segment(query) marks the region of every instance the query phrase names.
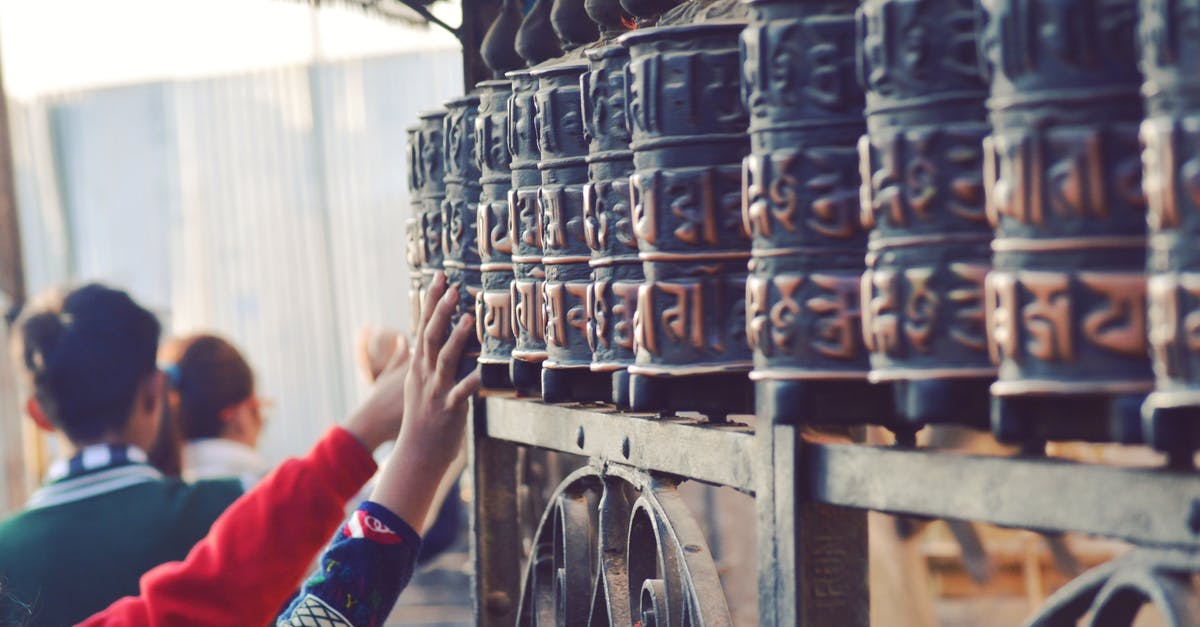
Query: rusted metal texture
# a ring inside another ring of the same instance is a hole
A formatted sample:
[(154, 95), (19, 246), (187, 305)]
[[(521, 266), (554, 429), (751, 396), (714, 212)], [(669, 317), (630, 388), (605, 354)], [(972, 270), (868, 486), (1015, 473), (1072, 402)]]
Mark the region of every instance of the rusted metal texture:
[(435, 110), (420, 114), (420, 129), (417, 135), (417, 169), (419, 173), (421, 211), (419, 215), (422, 247), (421, 269), (422, 273), (421, 302), (432, 282), (433, 276), (444, 269), (443, 232), (441, 204), (445, 196), (445, 175), (443, 129), (446, 110)]
[[(836, 418), (831, 408), (846, 409), (849, 402), (860, 405), (859, 422), (881, 419), (891, 404), (889, 388), (867, 384), (868, 355), (862, 340), (859, 297), (868, 237), (858, 218), (859, 177), (856, 144), (864, 132), (863, 92), (854, 78), (854, 1), (807, 3), (760, 0), (749, 3), (751, 22), (742, 34), (742, 88), (749, 114), (751, 153), (743, 162), (742, 223), (754, 240), (745, 297), (746, 336), (754, 356), (754, 380), (759, 414), (773, 421), (829, 421)], [(809, 399), (819, 387), (825, 402), (815, 407)]]
[(406, 259), (410, 272), (409, 300), (410, 304), (410, 320), (419, 320), (424, 286), (424, 276), (422, 272), (424, 249), (422, 222), (423, 205), (421, 195), (421, 181), (422, 173), (418, 165), (420, 161), (420, 125), (415, 125), (406, 129), (407, 141), (406, 157), (408, 176), (408, 185), (410, 204), (410, 217), (405, 220), (406, 242)]
[(1185, 457), (1200, 444), (1200, 249), (1200, 196), (1197, 188), (1200, 142), (1200, 43), (1196, 29), (1200, 16), (1200, 4), (1194, 0), (1145, 0), (1141, 3), (1140, 44), (1146, 117), (1140, 131), (1143, 145), (1143, 186), (1148, 204), (1149, 244), (1149, 337), (1157, 386), (1145, 404), (1147, 440), (1156, 447)]
[(630, 181), (634, 227), (646, 281), (639, 289), (635, 326), (635, 364), (630, 366), (631, 406), (636, 410), (692, 409), (737, 411), (749, 394), (745, 373), (752, 367), (745, 335), (745, 282), (750, 240), (740, 217), (741, 159), (748, 153), (747, 118), (738, 90), (738, 36), (745, 23), (729, 21), (643, 29), (622, 36), (620, 42), (629, 48), (631, 57), (626, 77), (626, 116), (629, 122), (636, 170)]
[[(442, 202), (443, 248), (443, 263), (449, 285), (458, 287), (459, 297), (451, 323), (455, 324), (465, 314), (474, 313), (476, 301), (482, 294), (480, 249), (477, 239), (477, 209), (481, 192), (480, 173), (476, 144), (475, 125), (479, 103), (479, 97), (471, 95), (446, 102), (447, 114), (444, 119), (443, 140), (443, 152), (445, 159), (445, 196)], [(478, 339), (474, 337), (464, 352), (459, 374), (464, 376), (474, 369), (480, 350)]]
[(519, 390), (530, 391), (540, 389), (542, 362), (546, 359), (544, 302), (543, 293), (545, 271), (542, 261), (541, 217), (537, 200), (541, 179), (537, 164), (540, 157), (536, 139), (534, 96), (538, 80), (526, 69), (505, 74), (512, 82), (512, 94), (508, 102), (507, 144), (511, 159), (511, 188), (509, 192), (509, 206), (510, 232), (515, 244), (513, 250), (514, 280), (510, 288), (513, 311), (513, 328), (515, 344), (511, 353), (510, 374), (513, 385)]
[(612, 402), (627, 407), (629, 400), (627, 368), (634, 360), (634, 313), (636, 309), (638, 287), (645, 281), (633, 228), (628, 179), (633, 172), (633, 157), (625, 114), (625, 70), (628, 63), (628, 50), (622, 46), (610, 45), (588, 51), (589, 69), (581, 84), (585, 130), (589, 141), (588, 182), (584, 189), (584, 230), (591, 256), (593, 279), (587, 294), (588, 329), (587, 336), (592, 353), (591, 370), (612, 373)]
[[(1135, 441), (1140, 439), (1138, 406), (1153, 384), (1147, 342), (1145, 259), (1146, 223), (1138, 140), (1142, 109), (1135, 37), (1137, 0), (1090, 1), (984, 0), (985, 20), (981, 45), (991, 77), (989, 106), (993, 132), (985, 141), (985, 184), (988, 216), (996, 226), (992, 272), (986, 282), (989, 347), (999, 366), (999, 379), (990, 389), (997, 399), (992, 416), (993, 432), (1003, 440), (1081, 439)], [(1074, 422), (1068, 430), (1064, 415), (1092, 415), (1091, 424)]]
[(981, 140), (989, 133), (985, 103), (989, 92), (977, 56), (977, 8), (973, 0), (867, 0), (858, 11), (859, 79), (866, 88), (867, 135), (860, 142), (863, 224), (871, 229), (862, 299), (863, 333), (871, 353), (871, 381), (894, 382), (899, 416), (916, 423), (963, 421), (986, 428), (989, 410), (988, 387), (996, 375), (988, 354), (984, 304), (984, 279), (990, 267), (992, 230), (984, 211)]
[(612, 396), (589, 388), (591, 383), (603, 377), (590, 371), (592, 355), (587, 339), (587, 293), (591, 283), (590, 252), (584, 232), (584, 186), (588, 179), (588, 143), (585, 137), (580, 92), (580, 77), (589, 69), (585, 62), (565, 62), (534, 70), (531, 74), (539, 81), (535, 97), (535, 129), (540, 156), (541, 185), (537, 192), (545, 273), (545, 336), (547, 359), (543, 362), (542, 397), (551, 402), (570, 400), (593, 400)]
[(512, 177), (509, 167), (510, 157), (506, 146), (507, 106), (511, 93), (511, 81), (484, 81), (478, 85), (480, 103), (475, 122), (475, 143), (481, 182), (476, 229), (481, 268), (482, 289), (475, 301), (477, 337), (481, 345), (480, 364), (483, 386), (490, 388), (510, 387), (509, 366), (514, 343), (512, 294), (510, 290), (513, 280), (513, 235), (509, 213), (508, 194), (511, 189)]

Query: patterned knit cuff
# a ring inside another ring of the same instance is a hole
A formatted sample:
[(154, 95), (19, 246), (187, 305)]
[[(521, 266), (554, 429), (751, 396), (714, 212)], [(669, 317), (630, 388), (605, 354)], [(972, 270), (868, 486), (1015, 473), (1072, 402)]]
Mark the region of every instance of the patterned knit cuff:
[(376, 519), (399, 536), (400, 540), (411, 545), (415, 554), (419, 549), (422, 537), (405, 521), (383, 505), (370, 501), (363, 501), (357, 509)]

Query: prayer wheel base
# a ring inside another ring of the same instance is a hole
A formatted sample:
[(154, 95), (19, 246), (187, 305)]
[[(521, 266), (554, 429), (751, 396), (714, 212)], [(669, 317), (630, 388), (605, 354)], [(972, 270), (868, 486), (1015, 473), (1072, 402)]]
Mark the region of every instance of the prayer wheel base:
[(611, 401), (619, 410), (626, 411), (630, 409), (630, 401), (631, 387), (630, 380), (631, 376), (625, 368), (611, 372)]
[(541, 372), (541, 384), (543, 401), (549, 403), (590, 402), (607, 402), (612, 395), (611, 388), (611, 380), (607, 373), (594, 372), (587, 368), (560, 369), (556, 368), (543, 368)]
[(514, 359), (509, 363), (509, 375), (513, 388), (517, 391), (519, 396), (541, 396), (542, 369), (541, 362), (531, 362)]
[(890, 384), (872, 384), (862, 379), (854, 380), (760, 380), (755, 383), (756, 413), (760, 418), (769, 420), (773, 423), (836, 425), (840, 426), (869, 424), (892, 425), (896, 423), (893, 410), (892, 388)]
[(895, 413), (899, 420), (918, 428), (928, 424), (955, 424), (985, 430), (989, 429), (991, 400), (989, 388), (993, 378), (960, 378), (955, 379), (903, 380), (892, 382)]
[(1191, 405), (1159, 407), (1155, 406), (1152, 395), (1143, 408), (1143, 419), (1142, 426), (1145, 443), (1166, 454), (1171, 458), (1173, 466), (1192, 467), (1192, 457), (1195, 451), (1200, 450), (1200, 406)]
[(1039, 395), (994, 397), (992, 401), (991, 424), (993, 434), (1000, 442), (1018, 444), (1069, 440), (1092, 442), (1113, 442), (1125, 444), (1139, 444), (1143, 442), (1141, 419), (1141, 406), (1145, 398), (1142, 394), (1120, 395), (1081, 394), (1077, 395)]
[(629, 408), (635, 412), (660, 412), (695, 411), (720, 419), (732, 414), (746, 414), (754, 412), (754, 388), (743, 371), (693, 374), (671, 376), (629, 375)]
[(510, 375), (510, 365), (505, 363), (482, 363), (480, 367), (481, 384), (484, 389), (505, 390), (513, 388), (512, 379)]

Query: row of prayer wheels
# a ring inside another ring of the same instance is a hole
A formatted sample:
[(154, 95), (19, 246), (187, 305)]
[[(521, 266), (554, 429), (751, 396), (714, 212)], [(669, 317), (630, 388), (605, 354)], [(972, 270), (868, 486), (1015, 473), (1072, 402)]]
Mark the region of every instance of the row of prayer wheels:
[[(906, 434), (928, 423), (955, 423), (991, 428), (1002, 441), (1032, 443), (1058, 439), (1145, 442), (1181, 456), (1200, 446), (1200, 51), (1200, 0), (992, 0), (666, 1), (538, 0), (526, 16), (507, 0), (482, 52), (499, 78), (425, 116), (410, 132), (412, 216), (408, 223), (414, 307), (433, 273), (442, 269), (463, 291), (463, 314), (474, 306), (485, 385), (541, 395), (547, 402), (606, 401), (638, 412), (700, 411), (716, 417), (750, 410), (773, 421), (827, 424), (881, 424)], [(530, 67), (508, 67), (516, 50)]]

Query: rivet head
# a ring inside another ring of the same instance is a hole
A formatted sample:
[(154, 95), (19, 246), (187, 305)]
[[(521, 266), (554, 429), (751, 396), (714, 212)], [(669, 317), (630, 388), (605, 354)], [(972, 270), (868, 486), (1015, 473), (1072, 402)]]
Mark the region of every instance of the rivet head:
[(581, 425), (577, 431), (577, 436), (576, 443), (578, 448), (583, 449), (585, 442), (585, 433), (584, 429)]

